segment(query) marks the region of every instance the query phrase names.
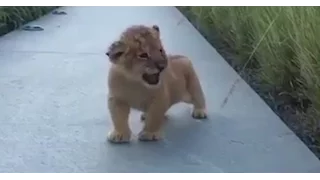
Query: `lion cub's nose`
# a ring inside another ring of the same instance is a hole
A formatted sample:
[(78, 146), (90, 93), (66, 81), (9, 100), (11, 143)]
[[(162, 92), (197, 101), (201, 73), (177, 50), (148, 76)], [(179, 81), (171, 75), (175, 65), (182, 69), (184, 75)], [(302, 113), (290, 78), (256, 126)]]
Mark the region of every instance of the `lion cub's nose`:
[(165, 61), (161, 61), (163, 62), (157, 62), (156, 65), (157, 69), (158, 68), (160, 72), (164, 70), (167, 66), (167, 62)]

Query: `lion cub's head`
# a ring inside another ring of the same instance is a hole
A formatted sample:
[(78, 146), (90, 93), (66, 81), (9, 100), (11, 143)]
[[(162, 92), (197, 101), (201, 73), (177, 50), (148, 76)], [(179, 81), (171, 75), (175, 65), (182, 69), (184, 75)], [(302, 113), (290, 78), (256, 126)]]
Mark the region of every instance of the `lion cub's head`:
[(167, 56), (161, 42), (160, 37), (160, 31), (158, 26), (154, 25), (151, 27), (140, 25), (136, 25), (130, 27), (123, 32), (119, 40), (112, 43), (109, 48), (106, 54), (109, 58), (111, 62), (121, 67), (130, 77), (134, 79), (142, 82), (148, 86), (155, 86), (161, 83), (162, 72), (166, 68), (168, 63)]

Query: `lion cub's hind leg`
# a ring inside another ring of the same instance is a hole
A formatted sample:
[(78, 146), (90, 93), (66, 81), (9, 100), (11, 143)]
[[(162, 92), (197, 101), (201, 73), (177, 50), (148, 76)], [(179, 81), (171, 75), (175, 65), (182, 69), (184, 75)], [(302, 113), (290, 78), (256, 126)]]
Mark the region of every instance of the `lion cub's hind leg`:
[(191, 102), (189, 103), (193, 104), (194, 107), (193, 108), (192, 117), (196, 119), (205, 119), (207, 118), (206, 105), (204, 94), (200, 83), (197, 75), (191, 63), (192, 62), (190, 62), (188, 79), (187, 80), (187, 90), (190, 94), (191, 98)]
[(129, 115), (130, 111), (130, 107), (126, 104), (114, 98), (109, 98), (108, 101), (109, 112), (110, 112), (114, 128), (111, 132), (110, 131), (107, 138), (109, 142), (116, 143), (127, 143), (130, 141), (131, 135), (131, 131), (128, 122)]

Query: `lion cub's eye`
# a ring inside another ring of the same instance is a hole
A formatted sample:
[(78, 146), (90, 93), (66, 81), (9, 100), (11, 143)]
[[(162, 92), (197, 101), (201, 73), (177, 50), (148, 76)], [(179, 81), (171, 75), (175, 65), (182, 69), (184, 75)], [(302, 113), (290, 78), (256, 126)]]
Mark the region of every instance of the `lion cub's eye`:
[(149, 57), (147, 53), (142, 53), (138, 56), (141, 58), (145, 58), (144, 59)]
[(160, 52), (163, 53), (163, 49), (160, 49)]

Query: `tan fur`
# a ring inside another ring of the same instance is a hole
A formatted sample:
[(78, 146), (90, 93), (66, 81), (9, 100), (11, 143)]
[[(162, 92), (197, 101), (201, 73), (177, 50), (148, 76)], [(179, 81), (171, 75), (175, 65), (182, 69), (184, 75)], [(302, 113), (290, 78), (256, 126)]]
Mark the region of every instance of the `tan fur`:
[[(159, 27), (155, 25), (150, 27), (140, 25), (130, 27), (122, 33), (120, 39), (111, 44), (107, 53), (112, 63), (109, 73), (108, 80), (109, 93), (108, 100), (108, 105), (114, 127), (108, 136), (108, 140), (115, 143), (130, 142), (131, 132), (128, 122), (129, 113), (131, 108), (133, 108), (143, 112), (141, 119), (145, 119), (144, 127), (139, 134), (139, 140), (144, 141), (153, 141), (161, 139), (161, 128), (165, 118), (166, 111), (173, 105), (177, 103), (182, 102), (193, 104), (194, 108), (192, 114), (193, 118), (202, 119), (207, 118), (206, 108), (204, 96), (196, 73), (190, 60), (186, 57), (178, 55), (167, 55), (163, 48), (160, 38), (160, 32)], [(160, 72), (159, 81), (154, 81), (154, 79), (143, 80), (143, 74), (151, 75)], [(149, 83), (158, 82), (157, 84), (153, 85)], [(162, 67), (162, 71), (157, 67)]]

